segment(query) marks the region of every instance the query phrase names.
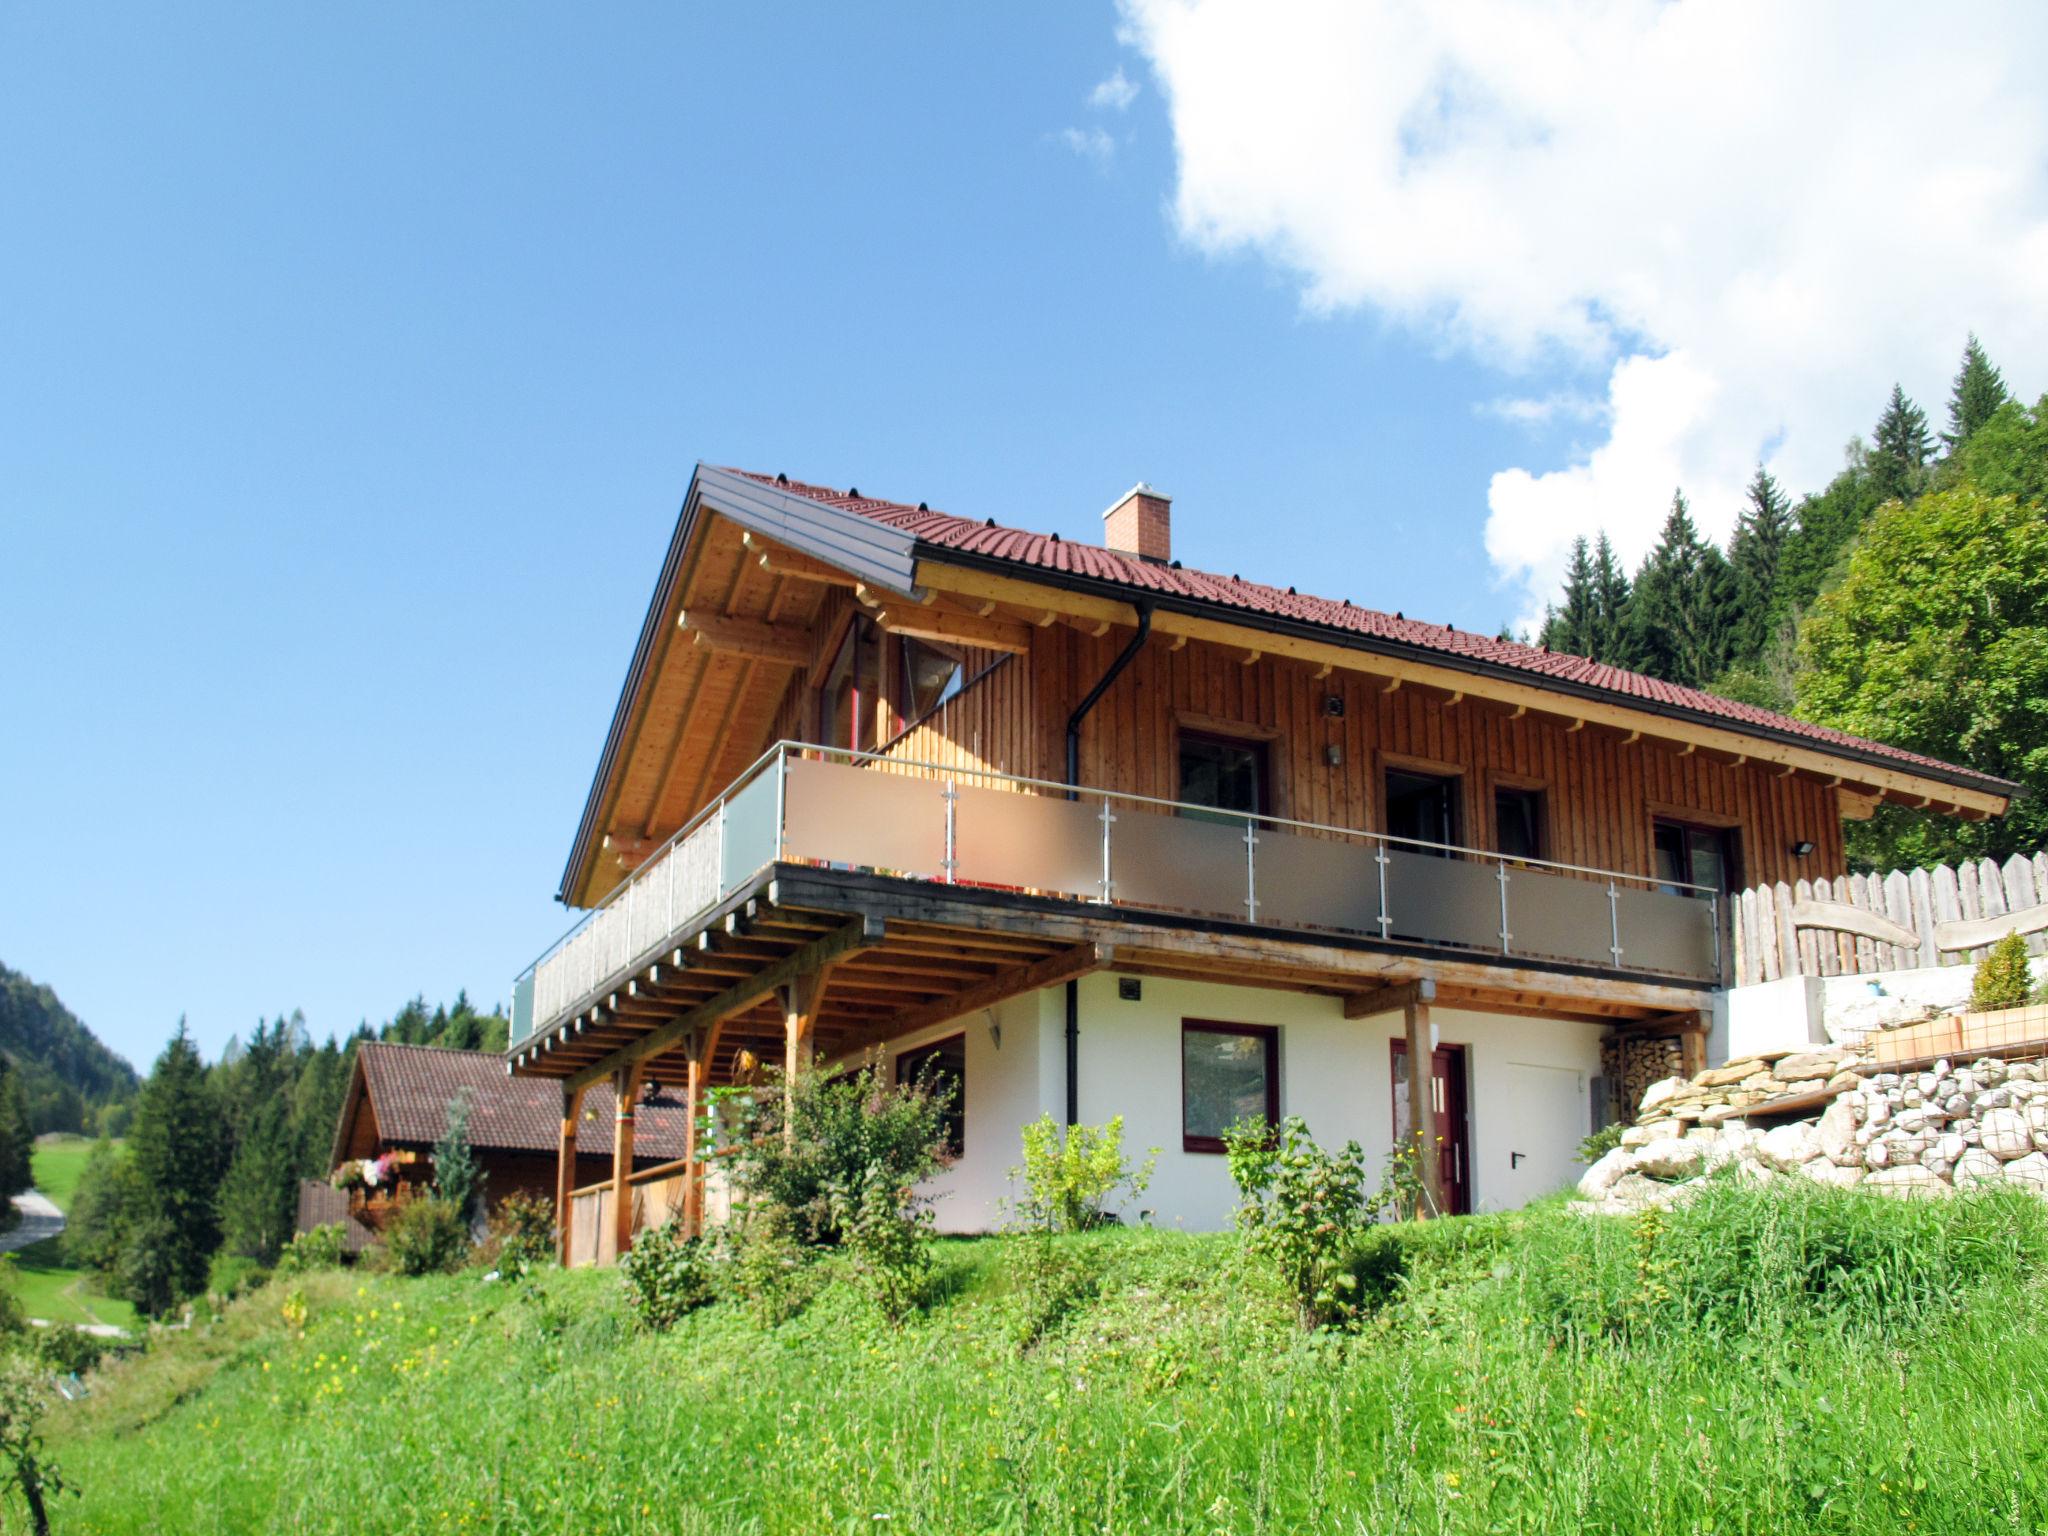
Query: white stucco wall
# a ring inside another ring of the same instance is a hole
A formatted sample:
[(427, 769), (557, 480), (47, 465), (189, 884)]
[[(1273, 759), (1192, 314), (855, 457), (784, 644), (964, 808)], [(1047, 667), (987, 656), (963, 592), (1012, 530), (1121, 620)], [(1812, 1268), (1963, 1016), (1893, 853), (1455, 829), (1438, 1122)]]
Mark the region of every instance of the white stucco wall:
[[(1180, 1022), (1191, 1017), (1278, 1027), (1282, 1114), (1300, 1114), (1318, 1141), (1335, 1146), (1354, 1138), (1366, 1149), (1373, 1181), (1393, 1140), (1391, 1042), (1401, 1031), (1400, 1014), (1348, 1022), (1334, 997), (1145, 977), (1139, 1002), (1121, 1000), (1113, 973), (1080, 983), (1080, 1118), (1093, 1124), (1124, 1114), (1126, 1147), (1136, 1160), (1153, 1145), (1161, 1150), (1152, 1185), (1139, 1204), (1160, 1225), (1202, 1230), (1228, 1226), (1235, 1195), (1222, 1156), (1182, 1151)], [(1466, 1046), (1473, 1197), (1478, 1210), (1509, 1208), (1562, 1187), (1579, 1174), (1572, 1155), (1591, 1127), (1591, 1081), (1599, 1069), (1600, 1025), (1437, 1009), (1433, 1013), (1440, 1043)], [(965, 1030), (967, 1052), (966, 1154), (933, 1184), (940, 1230), (977, 1232), (1000, 1224), (1010, 1169), (1021, 1161), (1020, 1127), (1041, 1112), (1064, 1116), (1064, 990), (1056, 987), (893, 1044), (892, 1052)]]

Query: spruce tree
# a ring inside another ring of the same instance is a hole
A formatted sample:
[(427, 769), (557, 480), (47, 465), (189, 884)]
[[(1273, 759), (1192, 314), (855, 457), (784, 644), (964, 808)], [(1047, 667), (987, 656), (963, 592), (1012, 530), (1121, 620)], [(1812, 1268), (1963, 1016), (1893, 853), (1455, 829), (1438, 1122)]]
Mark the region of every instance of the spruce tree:
[(1545, 649), (1583, 656), (1591, 655), (1595, 613), (1594, 572), (1586, 538), (1579, 536), (1573, 540), (1571, 558), (1564, 582), (1562, 606), (1547, 615), (1542, 637)]
[(1736, 611), (1730, 627), (1730, 662), (1739, 665), (1752, 664), (1760, 657), (1773, 636), (1779, 607), (1779, 572), (1793, 528), (1790, 502), (1774, 478), (1760, 464), (1747, 490), (1749, 505), (1740, 513), (1727, 555), (1734, 576)]
[(2000, 371), (1991, 363), (1973, 333), (1968, 337), (1959, 369), (1954, 381), (1949, 406), (1949, 430), (1943, 434), (1943, 441), (1951, 452), (1961, 447), (2010, 397)]
[(1682, 492), (1676, 492), (1658, 543), (1637, 575), (1630, 607), (1631, 629), (1641, 668), (1651, 675), (1689, 687), (1701, 687), (1722, 669), (1728, 654), (1734, 581), (1724, 556), (1699, 534)]
[(282, 1097), (273, 1095), (256, 1106), (251, 1121), (242, 1128), (236, 1152), (220, 1187), (219, 1206), (223, 1240), (229, 1251), (272, 1265), (295, 1224), (300, 1146)]
[(33, 1188), (32, 1160), (33, 1134), (21, 1073), (8, 1058), (0, 1054), (0, 1230), (11, 1229), (20, 1218), (12, 1203), (13, 1197)]
[(1924, 484), (1925, 466), (1932, 449), (1925, 413), (1905, 395), (1897, 382), (1875, 429), (1868, 462), (1882, 500), (1907, 500), (1918, 494)]
[(174, 1298), (202, 1292), (219, 1235), (216, 1196), (222, 1172), (220, 1109), (183, 1018), (140, 1092), (130, 1136), (131, 1160), (155, 1220), (141, 1223), (129, 1241), (149, 1250), (124, 1256), (123, 1270), (135, 1276), (133, 1299), (153, 1312), (165, 1309)]
[(1593, 608), (1587, 655), (1597, 662), (1620, 667), (1635, 667), (1637, 662), (1630, 640), (1629, 610), (1632, 597), (1630, 582), (1607, 534), (1602, 530), (1596, 541), (1592, 574)]
[(482, 1196), (485, 1177), (473, 1154), (468, 1129), (471, 1105), (469, 1092), (465, 1089), (458, 1091), (448, 1106), (445, 1131), (433, 1150), (434, 1186), (437, 1196), (451, 1205), (462, 1220), (468, 1222), (474, 1205)]

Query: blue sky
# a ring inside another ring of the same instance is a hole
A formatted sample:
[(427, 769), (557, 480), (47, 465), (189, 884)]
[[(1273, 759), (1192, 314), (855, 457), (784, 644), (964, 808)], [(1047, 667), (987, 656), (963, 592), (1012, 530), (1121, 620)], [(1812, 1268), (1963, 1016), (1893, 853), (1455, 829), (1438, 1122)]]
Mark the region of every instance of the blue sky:
[[(50, 983), (105, 1040), (145, 1067), (182, 1013), (209, 1052), (262, 1017), (301, 1007), (316, 1034), (386, 1017), (411, 994), (502, 999), (512, 974), (567, 922), (550, 898), (678, 503), (696, 459), (761, 467), (1087, 539), (1113, 496), (1140, 477), (1174, 493), (1177, 552), (1197, 563), (1491, 631), (1529, 600), (1488, 557), (1489, 488), (1505, 465), (1544, 474), (1583, 460), (1604, 431), (1574, 409), (1515, 425), (1488, 402), (1602, 392), (1612, 354), (1581, 345), (1506, 346), (1358, 294), (1328, 295), (1288, 237), (1191, 220), (1164, 80), (1197, 102), (1197, 67), (1113, 7), (172, 7), (4, 4), (0, 20), (0, 818), (0, 961)], [(1138, 90), (1125, 107), (1089, 98), (1119, 68)]]

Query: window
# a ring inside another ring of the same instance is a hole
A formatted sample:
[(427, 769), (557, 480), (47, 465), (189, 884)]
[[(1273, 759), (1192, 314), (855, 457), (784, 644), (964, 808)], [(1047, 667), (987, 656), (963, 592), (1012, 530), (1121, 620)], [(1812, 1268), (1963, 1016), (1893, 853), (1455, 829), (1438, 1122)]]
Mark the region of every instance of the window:
[[(1460, 842), (1458, 778), (1390, 768), (1386, 774), (1386, 830), (1389, 835), (1431, 844), (1446, 845)], [(1442, 848), (1405, 850), (1448, 855)]]
[(1179, 800), (1185, 804), (1241, 814), (1265, 814), (1267, 809), (1267, 756), (1265, 743), (1185, 731), (1179, 735)]
[(935, 646), (915, 638), (901, 637), (899, 641), (899, 662), (902, 679), (903, 721), (907, 724), (920, 720), (961, 691), (963, 684), (963, 666), (958, 658)]
[(1192, 1152), (1223, 1152), (1223, 1133), (1234, 1123), (1248, 1116), (1263, 1118), (1268, 1125), (1278, 1123), (1277, 1029), (1270, 1026), (1191, 1021), (1183, 1022), (1183, 1112), (1184, 1150)]
[(964, 1155), (966, 1114), (966, 1058), (965, 1035), (960, 1034), (898, 1053), (895, 1064), (895, 1081), (900, 1086), (914, 1082), (924, 1073), (935, 1090), (951, 1087), (952, 1093), (944, 1118), (947, 1147), (950, 1155), (956, 1158)]
[(875, 744), (872, 721), (875, 684), (878, 680), (876, 640), (863, 621), (856, 619), (848, 630), (820, 688), (819, 744), (856, 750), (871, 749)]
[(1538, 790), (1502, 786), (1496, 788), (1494, 797), (1497, 852), (1512, 858), (1539, 859), (1544, 856), (1544, 795)]
[[(1730, 829), (1700, 826), (1672, 820), (1657, 819), (1653, 823), (1653, 847), (1656, 879), (1665, 882), (1678, 882), (1707, 887), (1712, 892), (1726, 893), (1736, 888), (1739, 873), (1735, 833)], [(1697, 891), (1685, 894), (1706, 895)]]

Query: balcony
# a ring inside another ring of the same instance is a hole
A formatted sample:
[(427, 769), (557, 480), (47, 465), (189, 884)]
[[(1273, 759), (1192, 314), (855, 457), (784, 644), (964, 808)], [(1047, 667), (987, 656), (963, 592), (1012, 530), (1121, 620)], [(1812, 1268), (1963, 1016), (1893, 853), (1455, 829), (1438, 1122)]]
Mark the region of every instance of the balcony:
[(1718, 893), (1624, 873), (1538, 861), (1272, 817), (1242, 815), (1121, 793), (783, 742), (776, 745), (520, 975), (514, 985), (511, 1048), (602, 996), (701, 926), (704, 916), (778, 863), (856, 870), (954, 887), (1023, 892), (1111, 909), (1207, 918), (1313, 937), (1334, 935), (1442, 950), (1466, 959), (1560, 964), (1617, 975), (1716, 984), (1723, 974)]

